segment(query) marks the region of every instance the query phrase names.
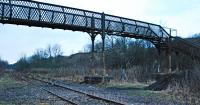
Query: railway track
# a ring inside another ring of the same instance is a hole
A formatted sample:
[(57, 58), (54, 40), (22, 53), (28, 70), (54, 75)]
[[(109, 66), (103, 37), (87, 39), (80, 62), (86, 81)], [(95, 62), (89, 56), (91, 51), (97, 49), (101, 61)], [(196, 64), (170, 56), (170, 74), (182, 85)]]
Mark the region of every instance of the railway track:
[(59, 81), (43, 79), (39, 78), (40, 77), (34, 78), (32, 76), (32, 79), (48, 84), (42, 89), (44, 90), (55, 96), (56, 96), (63, 100), (68, 102), (69, 103), (73, 105), (95, 105), (93, 104), (98, 105), (132, 105), (129, 103), (125, 102), (122, 100), (118, 98), (104, 95), (98, 92), (92, 92), (80, 89), (80, 86), (75, 86), (75, 84), (71, 83), (64, 83)]
[(68, 102), (69, 103), (73, 105), (79, 105), (79, 104), (63, 96), (62, 96), (59, 94), (51, 90), (46, 88), (41, 88), (44, 90), (57, 97), (63, 100)]

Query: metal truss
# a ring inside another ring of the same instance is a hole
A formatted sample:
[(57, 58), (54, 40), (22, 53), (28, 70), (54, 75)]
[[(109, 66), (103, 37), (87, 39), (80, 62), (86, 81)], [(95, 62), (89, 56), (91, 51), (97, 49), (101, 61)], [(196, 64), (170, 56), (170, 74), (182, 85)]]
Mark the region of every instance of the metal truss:
[[(111, 35), (115, 35), (125, 37), (135, 38), (147, 40), (153, 43), (156, 47), (160, 49), (164, 49), (172, 47), (172, 50), (184, 52), (200, 58), (200, 54), (197, 54), (200, 52), (200, 48), (191, 43), (188, 42), (180, 38), (176, 37), (172, 38), (171, 36), (162, 26), (150, 23), (132, 19), (102, 13), (85, 10), (69, 7), (33, 1), (15, 0), (0, 0), (0, 23), (7, 24), (12, 24), (32, 26), (52, 28), (55, 29), (62, 29), (66, 30), (79, 31), (95, 34), (102, 34), (103, 39), (105, 37), (103, 34)], [(169, 44), (169, 39), (174, 39)]]
[(166, 32), (164, 28), (159, 25), (154, 24), (140, 21), (121, 17), (107, 14), (101, 13), (85, 10), (69, 7), (62, 6), (51, 4), (33, 1), (15, 0), (0, 0), (0, 22), (3, 23), (23, 25), (31, 26), (44, 27), (68, 30), (79, 31), (91, 33), (92, 32), (97, 34), (101, 34), (103, 30), (104, 32), (105, 30), (105, 34), (110, 35), (116, 35), (125, 37), (145, 39), (150, 41), (155, 45), (160, 48), (164, 48), (168, 46), (167, 45), (166, 41), (170, 36), (168, 32)]

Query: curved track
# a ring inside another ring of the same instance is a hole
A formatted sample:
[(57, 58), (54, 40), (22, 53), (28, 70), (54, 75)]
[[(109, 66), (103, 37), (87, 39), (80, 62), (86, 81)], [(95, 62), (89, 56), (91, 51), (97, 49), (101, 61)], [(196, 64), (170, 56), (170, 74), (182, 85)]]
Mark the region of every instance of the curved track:
[(113, 97), (109, 97), (103, 96), (97, 93), (91, 93), (80, 89), (73, 86), (70, 86), (70, 83), (67, 83), (65, 84), (61, 82), (57, 81), (43, 79), (36, 77), (38, 78), (32, 78), (32, 79), (48, 84), (42, 89), (58, 97), (63, 100), (68, 102), (74, 105), (85, 105), (83, 104), (92, 105), (94, 104), (99, 105), (128, 105), (131, 103), (127, 103), (119, 100)]

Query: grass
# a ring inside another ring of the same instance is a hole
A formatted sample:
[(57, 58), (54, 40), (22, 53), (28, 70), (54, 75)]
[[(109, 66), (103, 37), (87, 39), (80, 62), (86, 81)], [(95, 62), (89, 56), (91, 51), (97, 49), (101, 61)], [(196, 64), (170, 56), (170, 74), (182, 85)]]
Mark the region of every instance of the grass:
[(14, 104), (3, 101), (0, 101), (0, 105), (16, 105)]
[[(24, 85), (22, 82), (15, 80), (13, 76), (9, 73), (4, 73), (4, 74), (0, 76), (0, 91), (1, 89), (0, 93), (2, 90), (5, 91), (8, 89), (12, 88), (16, 88), (20, 87)], [(10, 101), (0, 100), (0, 105), (16, 105), (12, 103), (15, 101), (13, 100), (14, 101)]]
[(146, 84), (138, 83), (131, 83), (125, 82), (121, 83), (117, 82), (112, 82), (102, 85), (107, 88), (113, 87), (118, 88), (140, 88), (141, 89), (145, 87), (146, 86), (148, 86)]
[(0, 89), (4, 89), (17, 87), (22, 85), (22, 83), (18, 81), (17, 82), (14, 78), (13, 79), (9, 73), (3, 73), (5, 74), (1, 76), (0, 79)]
[(173, 100), (173, 97), (166, 92), (164, 91), (158, 91), (160, 92), (155, 91), (145, 90), (137, 90), (133, 91), (131, 90), (127, 92), (127, 95), (130, 96), (138, 96), (148, 99), (148, 98), (152, 98), (158, 101), (162, 101), (163, 100), (168, 101)]
[[(15, 86), (15, 80), (14, 80), (9, 76), (10, 75), (6, 73), (3, 75), (1, 75), (0, 80), (0, 89), (4, 89), (9, 88)], [(12, 104), (2, 100), (0, 100), (0, 105), (14, 105)]]
[(121, 91), (124, 95), (134, 97), (134, 96), (138, 96), (143, 98), (146, 99), (153, 98), (155, 100), (160, 101), (164, 100), (166, 101), (170, 101), (174, 100), (172, 95), (168, 94), (168, 92), (166, 91), (156, 91), (144, 90), (144, 87), (148, 86), (146, 85), (148, 84), (136, 83), (128, 83), (126, 82), (122, 83), (118, 83), (114, 82), (116, 83), (111, 82), (111, 83), (96, 85), (99, 87), (110, 89), (117, 89)]

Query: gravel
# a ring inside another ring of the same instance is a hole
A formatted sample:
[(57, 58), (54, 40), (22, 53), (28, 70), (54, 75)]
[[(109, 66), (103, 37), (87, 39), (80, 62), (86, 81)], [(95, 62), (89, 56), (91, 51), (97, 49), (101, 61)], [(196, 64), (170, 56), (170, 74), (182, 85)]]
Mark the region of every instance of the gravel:
[(46, 86), (45, 90), (47, 90), (55, 94), (60, 96), (61, 97), (62, 97), (67, 100), (69, 100), (79, 105), (113, 105), (115, 104), (108, 103), (104, 101), (95, 99), (83, 94), (78, 93), (70, 90), (59, 87), (53, 86)]
[[(28, 80), (24, 85), (20, 85), (18, 86), (1, 89), (0, 90), (0, 105), (3, 104), (8, 104), (13, 105), (11, 104), (20, 105), (39, 105), (37, 104), (44, 105), (70, 105), (70, 103), (62, 100), (46, 91), (43, 90), (44, 88), (63, 96), (64, 97), (81, 105), (112, 105), (111, 103), (107, 103), (107, 102), (91, 98), (91, 97), (68, 90), (63, 88), (57, 87), (43, 83), (33, 80)], [(128, 96), (123, 93), (131, 91), (110, 88), (112, 89), (103, 88), (99, 88), (93, 85), (81, 84), (63, 81), (54, 81), (54, 84), (61, 84), (59, 85), (66, 87), (64, 86), (74, 89), (79, 90), (86, 93), (97, 96), (112, 100), (113, 100), (124, 103), (128, 105), (182, 105), (178, 103), (173, 101), (163, 101), (157, 100), (156, 101), (154, 97), (143, 97), (135, 95), (133, 96)]]
[(136, 96), (128, 96), (124, 94), (121, 93), (126, 91), (122, 91), (120, 92), (119, 90), (115, 89), (108, 89), (100, 88), (93, 86), (85, 84), (80, 84), (67, 82), (59, 81), (55, 81), (55, 83), (60, 84), (63, 86), (69, 87), (73, 89), (80, 90), (87, 93), (92, 94), (96, 96), (105, 97), (105, 98), (113, 100), (130, 105), (181, 105), (180, 103), (173, 101), (157, 100), (156, 101), (154, 97), (148, 97), (144, 98), (146, 97)]
[(2, 89), (0, 89), (0, 105), (3, 104), (3, 105), (6, 104), (13, 105), (11, 104), (18, 105), (39, 105), (37, 104), (46, 105), (70, 105), (70, 104), (65, 102), (65, 101), (60, 100), (59, 98), (52, 95), (42, 89), (43, 85), (43, 84), (40, 83), (35, 81), (28, 81), (30, 82), (25, 85), (23, 85), (19, 87), (13, 87)]

